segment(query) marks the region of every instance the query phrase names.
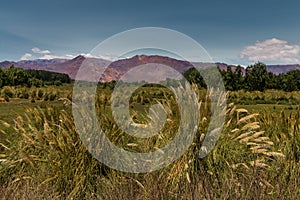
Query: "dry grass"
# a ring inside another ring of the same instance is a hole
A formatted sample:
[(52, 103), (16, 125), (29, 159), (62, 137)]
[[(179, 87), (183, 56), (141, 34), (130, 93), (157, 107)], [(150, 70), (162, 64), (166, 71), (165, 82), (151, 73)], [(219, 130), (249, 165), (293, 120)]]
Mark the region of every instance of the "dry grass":
[[(76, 132), (72, 117), (68, 111), (50, 108), (46, 110), (32, 109), (27, 110), (25, 118), (19, 117), (15, 120), (15, 124), (3, 123), (13, 133), (1, 141), (0, 168), (1, 198), (6, 199), (276, 199), (285, 198), (294, 199), (299, 196), (300, 154), (300, 147), (299, 126), (300, 116), (299, 112), (291, 116), (275, 116), (271, 113), (250, 113), (245, 109), (237, 109), (234, 104), (229, 104), (226, 113), (226, 121), (220, 137), (214, 149), (204, 159), (198, 159), (198, 154), (205, 135), (210, 118), (210, 103), (207, 96), (201, 104), (201, 112), (199, 128), (194, 142), (182, 157), (163, 169), (149, 173), (137, 174), (123, 173), (106, 167), (92, 157), (83, 145)], [(150, 139), (142, 142), (131, 138), (120, 139), (124, 135), (111, 120), (111, 115), (103, 113), (102, 118), (104, 122), (103, 128), (110, 131), (110, 138), (115, 142), (133, 151), (147, 151), (152, 148), (165, 144), (173, 137), (167, 137), (172, 131), (174, 119), (167, 126), (166, 137)]]

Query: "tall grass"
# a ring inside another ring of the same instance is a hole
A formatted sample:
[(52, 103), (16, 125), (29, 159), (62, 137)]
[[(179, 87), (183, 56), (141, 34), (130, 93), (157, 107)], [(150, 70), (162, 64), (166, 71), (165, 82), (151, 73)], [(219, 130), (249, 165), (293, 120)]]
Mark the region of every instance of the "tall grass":
[[(83, 144), (75, 130), (74, 124), (70, 111), (57, 109), (49, 107), (45, 110), (39, 109), (28, 109), (25, 117), (18, 116), (14, 124), (3, 123), (11, 134), (1, 138), (0, 170), (1, 198), (8, 199), (264, 199), (285, 198), (294, 199), (298, 197), (300, 189), (299, 180), (300, 171), (299, 160), (300, 144), (299, 127), (300, 113), (296, 112), (290, 116), (278, 115), (274, 113), (250, 113), (245, 109), (238, 108), (233, 104), (229, 104), (226, 113), (226, 121), (220, 137), (214, 149), (203, 159), (198, 159), (198, 154), (205, 135), (210, 118), (210, 109), (209, 97), (202, 98), (199, 129), (193, 143), (185, 154), (169, 166), (157, 171), (140, 174), (125, 173), (108, 168), (92, 157)], [(147, 152), (157, 144), (163, 145), (171, 139), (151, 138), (147, 140), (140, 141), (130, 138), (120, 139), (125, 134), (115, 126), (108, 112), (101, 112), (108, 109), (109, 102), (104, 104), (106, 98), (100, 96), (101, 101), (100, 118), (103, 122), (103, 128), (110, 132), (110, 139), (124, 147), (129, 143), (136, 143), (137, 145), (127, 146), (127, 150)], [(166, 135), (171, 134), (175, 127), (171, 120), (166, 126)], [(8, 134), (3, 130), (0, 134)]]

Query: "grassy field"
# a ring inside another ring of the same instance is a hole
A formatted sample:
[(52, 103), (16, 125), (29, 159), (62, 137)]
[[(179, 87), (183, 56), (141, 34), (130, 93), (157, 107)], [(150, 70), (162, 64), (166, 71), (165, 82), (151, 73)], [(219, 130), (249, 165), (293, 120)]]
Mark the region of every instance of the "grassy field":
[(13, 98), (9, 100), (11, 101), (9, 102), (1, 102), (0, 105), (0, 119), (9, 123), (13, 123), (13, 121), (16, 117), (20, 115), (24, 117), (24, 112), (25, 114), (26, 109), (31, 108), (39, 107), (44, 108), (50, 106), (60, 106), (64, 103), (56, 101), (52, 102), (37, 101), (33, 103), (26, 99)]
[[(297, 103), (300, 96), (300, 92), (287, 93), (282, 91), (250, 92), (239, 91), (227, 94), (228, 98), (228, 105), (225, 124), (215, 148), (202, 160), (197, 157), (210, 120), (210, 102), (205, 90), (196, 91), (201, 102), (200, 122), (196, 136), (191, 146), (180, 158), (170, 165), (162, 169), (151, 172), (138, 174), (121, 172), (110, 168), (93, 158), (81, 141), (75, 129), (70, 105), (66, 105), (61, 99), (70, 99), (70, 86), (43, 88), (30, 89), (28, 100), (18, 96), (18, 92), (25, 88), (9, 88), (13, 93), (9, 102), (0, 103), (0, 119), (5, 122), (1, 124), (0, 151), (0, 198), (7, 199), (284, 199), (297, 199), (300, 195), (300, 131), (300, 112)], [(178, 117), (176, 109), (176, 103), (170, 92), (163, 88), (146, 88), (135, 91), (130, 102), (130, 112), (136, 123), (147, 123), (147, 113), (150, 105), (158, 101), (171, 110), (167, 113), (169, 120), (165, 125), (159, 136), (146, 139), (138, 139), (127, 135), (115, 125), (111, 114), (109, 98), (112, 92), (108, 89), (98, 90), (96, 101), (97, 111), (101, 125), (112, 142), (125, 150), (136, 152), (147, 152), (152, 151), (169, 143), (173, 138), (178, 128)], [(56, 94), (51, 101), (47, 95)], [(39, 89), (43, 91), (43, 95), (38, 96)]]

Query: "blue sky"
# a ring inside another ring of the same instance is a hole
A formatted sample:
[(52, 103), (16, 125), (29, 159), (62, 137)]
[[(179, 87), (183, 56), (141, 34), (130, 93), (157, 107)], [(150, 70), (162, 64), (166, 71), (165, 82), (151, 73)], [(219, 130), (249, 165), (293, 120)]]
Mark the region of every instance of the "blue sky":
[(239, 64), (248, 65), (260, 60), (268, 64), (275, 63), (299, 63), (300, 57), (300, 11), (300, 1), (259, 0), (245, 1), (240, 0), (172, 1), (146, 1), (138, 0), (116, 1), (112, 0), (108, 1), (94, 0), (80, 1), (74, 0), (70, 1), (64, 0), (28, 0), (26, 1), (2, 1), (0, 8), (0, 61), (41, 58), (64, 57), (69, 57), (80, 54), (87, 54), (100, 42), (113, 35), (129, 29), (148, 26), (169, 28), (183, 33), (193, 38), (204, 47), (215, 61), (224, 62), (231, 64)]

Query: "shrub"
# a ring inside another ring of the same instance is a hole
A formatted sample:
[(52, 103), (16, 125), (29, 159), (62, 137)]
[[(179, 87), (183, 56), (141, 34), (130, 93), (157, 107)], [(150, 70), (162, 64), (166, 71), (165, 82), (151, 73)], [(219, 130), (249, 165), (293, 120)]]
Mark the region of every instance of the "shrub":
[(6, 102), (9, 102), (10, 100), (8, 96), (6, 95), (5, 94), (4, 98)]
[(49, 95), (50, 94), (46, 93), (44, 95), (44, 101), (48, 101), (49, 99)]
[(1, 91), (4, 96), (8, 96), (9, 98), (13, 98), (14, 94), (12, 88), (11, 88), (7, 86), (6, 86), (1, 90), (3, 91)]
[(31, 95), (29, 95), (33, 98), (35, 98), (37, 95), (37, 93), (35, 89), (31, 91)]
[(63, 83), (59, 80), (55, 80), (54, 83), (55, 86), (61, 86), (62, 84)]
[(44, 93), (43, 94), (43, 90), (39, 89), (38, 91), (38, 95), (37, 93), (39, 99), (41, 99), (42, 98)]
[(22, 96), (24, 99), (28, 99), (29, 98), (29, 94), (27, 90), (23, 90), (22, 95)]
[(52, 101), (54, 101), (56, 98), (56, 94), (52, 93), (49, 95), (49, 100)]

